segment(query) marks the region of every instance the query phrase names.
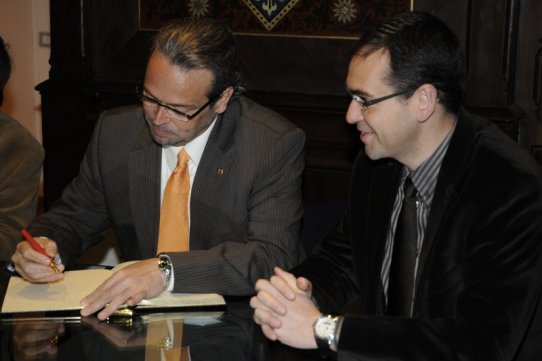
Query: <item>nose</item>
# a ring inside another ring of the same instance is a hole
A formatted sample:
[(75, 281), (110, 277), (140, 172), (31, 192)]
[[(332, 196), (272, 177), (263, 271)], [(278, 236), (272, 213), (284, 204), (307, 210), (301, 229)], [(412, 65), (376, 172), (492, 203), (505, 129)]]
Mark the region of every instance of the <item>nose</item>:
[(169, 118), (166, 111), (162, 106), (158, 106), (154, 113), (152, 117), (152, 122), (155, 126), (159, 126), (169, 122)]
[(348, 124), (355, 124), (363, 120), (364, 119), (364, 115), (362, 110), (360, 106), (356, 101), (352, 99), (349, 104), (347, 110), (345, 117)]

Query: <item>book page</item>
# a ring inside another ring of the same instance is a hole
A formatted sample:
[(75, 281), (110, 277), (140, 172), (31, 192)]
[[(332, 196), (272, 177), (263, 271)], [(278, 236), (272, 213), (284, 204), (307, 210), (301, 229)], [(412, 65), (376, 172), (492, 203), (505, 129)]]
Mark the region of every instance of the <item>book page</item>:
[(77, 310), (82, 308), (79, 303), (81, 299), (92, 292), (112, 274), (110, 270), (104, 269), (91, 269), (87, 270), (69, 271), (64, 273), (64, 278), (58, 282), (41, 284), (29, 282), (19, 277), (11, 277), (8, 286), (1, 311), (3, 313), (33, 312), (39, 311)]
[[(3, 304), (0, 313), (17, 313), (47, 311), (68, 311), (81, 309), (80, 300), (91, 293), (114, 273), (109, 269), (88, 269), (87, 270), (65, 271), (63, 280), (53, 283), (40, 284), (27, 281), (19, 277), (11, 277), (8, 286)], [(224, 298), (218, 294), (196, 294), (164, 292), (157, 297), (149, 300), (142, 300), (136, 308), (146, 310), (160, 308), (168, 309), (178, 308), (212, 306), (220, 306), (225, 305)], [(116, 271), (126, 266), (126, 264), (120, 264), (112, 270)]]

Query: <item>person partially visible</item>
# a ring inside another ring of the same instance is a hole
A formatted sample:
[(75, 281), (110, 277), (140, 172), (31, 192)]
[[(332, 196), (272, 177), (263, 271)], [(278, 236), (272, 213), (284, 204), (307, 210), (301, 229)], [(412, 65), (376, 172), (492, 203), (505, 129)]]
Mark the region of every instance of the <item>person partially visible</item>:
[[(542, 312), (540, 303), (542, 291), (542, 176), (540, 167), (529, 154), (491, 122), (467, 112), (461, 105), (466, 70), (463, 55), (456, 37), (442, 21), (428, 14), (414, 12), (399, 15), (362, 36), (355, 46), (349, 65), (346, 86), (352, 97), (346, 116), (347, 123), (357, 126), (364, 147), (353, 166), (348, 213), (316, 251), (290, 273), (277, 268), (273, 277), (256, 282), (257, 295), (251, 299), (255, 320), (268, 338), (299, 348), (319, 348), (336, 351), (339, 360), (401, 360), (523, 361), (542, 360)], [(340, 314), (340, 309), (352, 302), (357, 302), (361, 314)]]
[[(36, 216), (38, 200), (38, 189), (42, 165), (44, 158), (44, 151), (41, 145), (27, 129), (10, 116), (0, 110), (0, 260), (5, 261), (9, 260), (21, 238), (21, 230), (29, 224)], [(12, 65), (5, 41), (0, 36), (0, 108), (4, 99), (3, 90), (11, 74)]]
[(136, 90), (141, 104), (106, 111), (100, 117), (77, 176), (65, 189), (60, 199), (27, 228), (41, 242), (50, 257), (35, 252), (26, 241), (19, 243), (12, 259), (18, 274), (33, 282), (55, 282), (64, 276), (48, 267), (51, 258), (60, 255), (62, 263), (57, 266), (61, 272), (93, 245), (103, 240), (106, 231), (112, 226), (124, 261), (138, 261), (116, 273), (82, 301), (84, 317), (97, 312), (100, 319), (104, 319), (125, 303), (132, 305), (166, 291), (189, 293), (218, 293), (224, 295), (253, 295), (256, 279), (272, 275), (273, 266), (292, 267), (299, 262), (302, 252), (299, 232), (302, 214), (301, 187), (305, 138), (303, 131), (282, 116), (241, 95), (241, 76), (235, 39), (224, 23), (208, 18), (192, 19), (186, 18), (167, 24), (156, 34), (142, 85)]

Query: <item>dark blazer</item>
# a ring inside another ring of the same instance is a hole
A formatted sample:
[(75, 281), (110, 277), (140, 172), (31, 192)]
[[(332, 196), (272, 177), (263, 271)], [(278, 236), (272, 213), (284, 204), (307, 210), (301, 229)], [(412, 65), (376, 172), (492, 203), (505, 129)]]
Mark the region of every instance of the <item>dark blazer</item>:
[(462, 112), (442, 164), (429, 216), (421, 253), (416, 286), (413, 318), (395, 318), (382, 316), (384, 303), (380, 274), (393, 203), (399, 186), (402, 165), (390, 160), (371, 161), (361, 153), (354, 166), (349, 211), (342, 223), (326, 238), (319, 250), (293, 272), (302, 275), (313, 281), (315, 298), (324, 311), (335, 311), (358, 296), (362, 315), (345, 315), (339, 342), (339, 358), (361, 358), (365, 360), (528, 360), (541, 359), (540, 346), (540, 321), (533, 322), (542, 287), (542, 179), (539, 167), (530, 156), (490, 122)]
[[(299, 230), (302, 213), (301, 190), (301, 177), (304, 166), (303, 154), (304, 133), (281, 116), (243, 97), (234, 97), (223, 115), (218, 118), (203, 153), (192, 187), (191, 205), (190, 253), (171, 254), (175, 275), (174, 292), (216, 292), (227, 295), (252, 294), (255, 280), (271, 275), (274, 265), (292, 267), (298, 263), (301, 250)], [(101, 115), (77, 176), (47, 213), (28, 228), (37, 235), (49, 236), (57, 242), (63, 262), (68, 264), (81, 255), (87, 248), (103, 239), (104, 233), (111, 225), (116, 233), (123, 260), (136, 260), (154, 257), (156, 252), (160, 210), (160, 183), (161, 147), (153, 142), (145, 122), (140, 105), (108, 111)]]
[(0, 111), (0, 260), (9, 260), (15, 249), (16, 244), (21, 240), (21, 229), (25, 227), (35, 218), (38, 200), (38, 189), (42, 164), (44, 157), (44, 151), (41, 145), (29, 131), (15, 120)]

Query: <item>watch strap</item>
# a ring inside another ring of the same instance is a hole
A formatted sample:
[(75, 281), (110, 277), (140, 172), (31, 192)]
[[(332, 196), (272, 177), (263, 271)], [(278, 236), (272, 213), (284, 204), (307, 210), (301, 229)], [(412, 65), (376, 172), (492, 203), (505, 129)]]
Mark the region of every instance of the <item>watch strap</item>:
[(164, 290), (168, 289), (170, 284), (173, 270), (172, 269), (172, 265), (170, 257), (167, 255), (162, 253), (158, 255), (158, 267), (160, 271), (164, 276), (165, 280), (165, 283)]

